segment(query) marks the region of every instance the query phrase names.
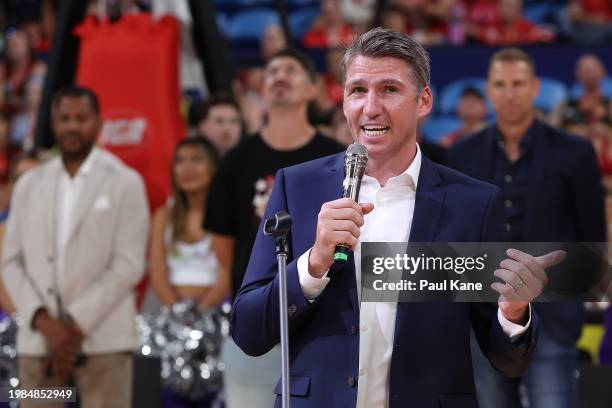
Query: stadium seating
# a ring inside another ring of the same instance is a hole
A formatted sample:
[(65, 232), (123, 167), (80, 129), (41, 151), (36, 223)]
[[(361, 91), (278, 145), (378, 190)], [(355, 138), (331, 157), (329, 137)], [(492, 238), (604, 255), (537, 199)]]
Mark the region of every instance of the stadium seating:
[(535, 4), (526, 7), (523, 12), (523, 17), (528, 20), (536, 24), (546, 24), (551, 22), (555, 18), (555, 14), (557, 11), (557, 7), (549, 4)]
[(244, 40), (259, 41), (266, 27), (271, 24), (279, 24), (279, 17), (277, 11), (270, 9), (262, 8), (260, 9), (251, 9), (235, 14), (228, 25), (228, 37), (232, 40)]
[[(612, 99), (612, 78), (607, 77), (602, 82), (602, 93), (604, 97)], [(583, 86), (577, 83), (572, 86), (570, 90), (570, 98), (575, 99), (579, 98), (583, 92)]]
[(442, 137), (460, 128), (461, 124), (460, 120), (454, 116), (442, 116), (440, 117), (431, 117), (421, 124), (420, 128), (423, 135), (427, 140), (433, 143), (438, 143)]
[(547, 114), (553, 111), (558, 105), (567, 100), (568, 94), (567, 87), (560, 81), (552, 78), (542, 77), (540, 79), (541, 86), (540, 89), (540, 93), (534, 104), (536, 108), (541, 110)]
[(295, 10), (315, 8), (320, 8), (320, 0), (285, 0), (285, 3), (287, 7), (290, 11)]
[(218, 12), (216, 17), (217, 23), (218, 28), (221, 33), (227, 36), (229, 31), (229, 26), (230, 20), (227, 14), (222, 13)]
[(319, 7), (311, 7), (294, 11), (290, 13), (288, 17), (288, 21), (289, 29), (291, 34), (294, 39), (301, 39), (306, 33), (310, 28), (313, 22), (320, 12)]
[(486, 80), (482, 78), (473, 78), (467, 78), (454, 81), (448, 84), (442, 89), (440, 97), (439, 112), (443, 115), (454, 115), (463, 91), (468, 88), (474, 88), (480, 91), (485, 96)]

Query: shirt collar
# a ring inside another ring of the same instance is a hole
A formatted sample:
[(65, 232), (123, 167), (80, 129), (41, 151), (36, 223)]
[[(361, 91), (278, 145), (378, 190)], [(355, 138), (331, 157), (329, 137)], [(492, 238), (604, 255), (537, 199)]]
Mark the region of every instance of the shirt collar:
[(415, 190), (416, 190), (418, 182), (422, 160), (420, 148), (418, 143), (416, 143), (417, 148), (415, 157), (411, 164), (402, 174), (408, 175), (411, 179)]
[[(533, 119), (532, 123), (521, 140), (520, 144), (521, 152), (528, 152), (534, 144), (534, 140), (537, 126), (537, 120)], [(495, 125), (494, 138), (495, 136), (495, 148), (504, 148), (504, 141), (503, 136), (497, 125)]]
[[(386, 185), (392, 185), (397, 183), (402, 184), (401, 181), (406, 180), (414, 189), (416, 191), (422, 160), (422, 156), (420, 148), (418, 142), (417, 145), (416, 154), (410, 165), (403, 172), (396, 176), (390, 178)], [(367, 175), (364, 175), (362, 184), (373, 184), (378, 185), (378, 181), (372, 177)]]
[[(99, 154), (99, 148), (93, 146), (86, 159), (81, 165), (77, 171), (75, 177), (88, 175), (91, 171), (94, 163), (96, 159)], [(62, 165), (63, 171), (66, 172), (65, 166)]]

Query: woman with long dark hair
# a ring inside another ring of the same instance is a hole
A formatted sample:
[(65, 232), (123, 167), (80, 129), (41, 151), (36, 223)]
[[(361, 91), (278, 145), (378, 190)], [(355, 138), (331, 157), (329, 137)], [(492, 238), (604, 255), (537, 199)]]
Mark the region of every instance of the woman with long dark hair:
[(169, 307), (183, 299), (192, 299), (196, 301), (200, 311), (217, 306), (226, 298), (230, 290), (230, 278), (219, 274), (218, 264), (211, 246), (211, 238), (205, 232), (202, 227), (206, 198), (215, 170), (217, 158), (215, 150), (205, 139), (199, 138), (186, 138), (178, 143), (175, 149), (172, 167), (172, 198), (169, 203), (156, 211), (153, 221), (150, 263), (153, 288), (162, 304)]
[[(202, 228), (207, 194), (215, 172), (217, 160), (217, 154), (213, 146), (201, 137), (182, 139), (175, 148), (172, 165), (172, 196), (168, 203), (157, 210), (153, 219), (150, 260), (151, 281), (154, 289), (162, 305), (169, 308), (170, 314), (163, 315), (179, 324), (194, 324), (183, 320), (187, 315), (177, 315), (177, 310), (182, 310), (189, 304), (188, 316), (196, 316), (205, 310), (218, 308), (230, 293), (230, 276), (222, 273), (212, 247), (212, 239)], [(164, 403), (165, 408), (175, 408), (214, 407), (219, 403), (217, 392), (203, 393), (201, 397), (194, 397), (191, 392), (184, 393), (187, 383), (179, 386), (183, 392), (177, 394), (175, 379), (165, 378)], [(190, 355), (186, 350), (179, 358), (187, 363)], [(173, 366), (175, 357), (168, 357), (167, 366)], [(180, 302), (176, 308), (171, 307)]]

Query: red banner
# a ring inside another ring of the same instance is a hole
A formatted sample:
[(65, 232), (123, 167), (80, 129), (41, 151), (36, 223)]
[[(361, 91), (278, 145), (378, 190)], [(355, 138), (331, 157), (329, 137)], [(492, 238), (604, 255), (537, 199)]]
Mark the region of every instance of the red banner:
[(170, 188), (170, 167), (174, 144), (184, 136), (185, 125), (179, 111), (180, 99), (178, 53), (180, 43), (179, 24), (174, 17), (166, 16), (156, 21), (148, 14), (125, 15), (117, 22), (101, 21), (89, 16), (75, 31), (81, 40), (77, 79), (78, 84), (94, 89), (100, 100), (101, 110), (105, 122), (99, 138), (99, 143), (122, 159), (125, 163), (140, 172), (145, 181), (152, 211), (165, 202)]

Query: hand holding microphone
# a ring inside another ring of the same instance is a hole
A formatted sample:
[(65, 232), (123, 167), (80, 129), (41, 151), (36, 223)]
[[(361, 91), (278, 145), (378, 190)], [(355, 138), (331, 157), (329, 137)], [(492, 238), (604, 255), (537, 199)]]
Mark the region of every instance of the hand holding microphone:
[(344, 262), (348, 257), (348, 251), (353, 250), (357, 244), (360, 234), (360, 228), (364, 222), (364, 215), (369, 213), (375, 208), (372, 203), (357, 204), (359, 189), (367, 161), (367, 151), (363, 145), (351, 144), (347, 150), (345, 161), (345, 176), (343, 184), (344, 190), (343, 198), (329, 202), (323, 204), (318, 216), (316, 238), (309, 259), (309, 273), (315, 277), (322, 277), (334, 262)]

